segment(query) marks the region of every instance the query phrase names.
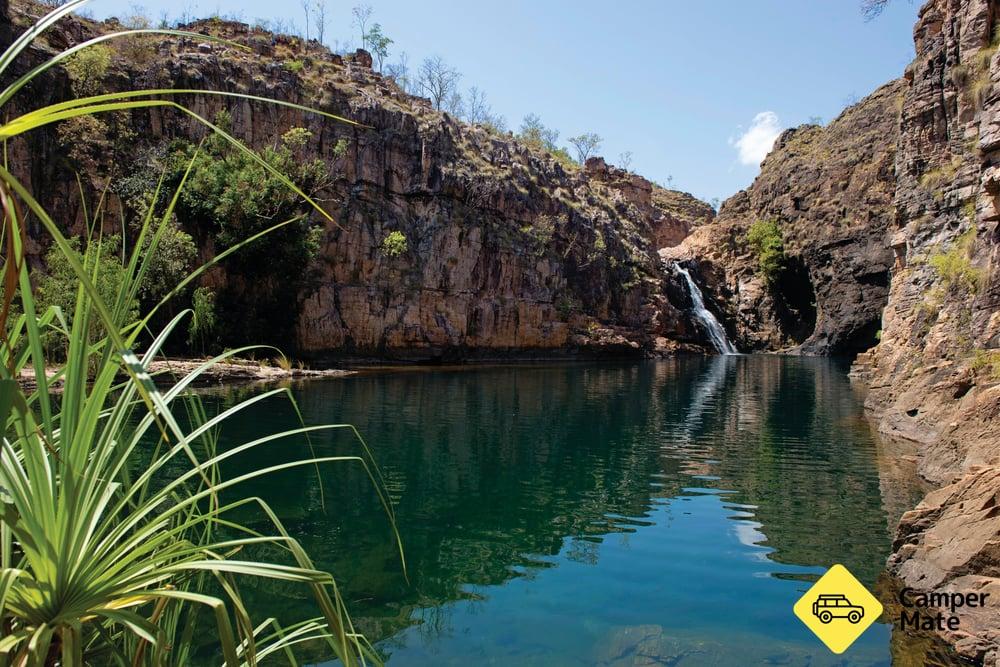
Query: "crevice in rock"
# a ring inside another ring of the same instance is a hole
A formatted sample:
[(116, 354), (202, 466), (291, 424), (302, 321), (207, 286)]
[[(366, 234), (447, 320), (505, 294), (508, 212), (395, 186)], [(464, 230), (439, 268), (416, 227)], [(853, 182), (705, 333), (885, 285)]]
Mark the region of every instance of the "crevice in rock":
[(881, 287), (885, 288), (889, 287), (890, 276), (888, 271), (880, 271), (862, 275), (857, 277), (857, 281), (862, 284)]
[(878, 343), (878, 335), (881, 328), (881, 320), (879, 319), (867, 323), (844, 338), (833, 350), (834, 354), (846, 356), (855, 356), (872, 348)]
[(800, 344), (810, 337), (815, 329), (817, 319), (816, 294), (808, 269), (801, 257), (789, 257), (784, 268), (774, 287), (775, 303), (781, 327), (795, 344)]

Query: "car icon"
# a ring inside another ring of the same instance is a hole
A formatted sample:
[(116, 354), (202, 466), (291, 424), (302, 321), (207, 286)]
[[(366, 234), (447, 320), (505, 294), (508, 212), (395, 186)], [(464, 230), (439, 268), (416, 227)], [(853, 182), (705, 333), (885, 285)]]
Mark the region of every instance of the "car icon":
[(818, 599), (813, 603), (812, 610), (813, 614), (824, 624), (830, 623), (834, 618), (845, 618), (854, 625), (860, 622), (864, 615), (864, 607), (853, 605), (845, 595), (835, 594), (828, 595), (819, 595)]

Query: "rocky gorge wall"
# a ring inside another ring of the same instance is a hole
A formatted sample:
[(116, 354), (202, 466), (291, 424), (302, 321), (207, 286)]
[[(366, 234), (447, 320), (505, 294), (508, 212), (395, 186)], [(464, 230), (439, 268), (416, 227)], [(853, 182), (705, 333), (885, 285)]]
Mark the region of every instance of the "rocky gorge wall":
[[(964, 657), (980, 664), (1000, 665), (1000, 278), (996, 270), (1000, 240), (1000, 36), (997, 32), (1000, 3), (990, 0), (931, 0), (922, 7), (914, 31), (916, 57), (900, 80), (887, 84), (824, 127), (804, 126), (782, 134), (753, 185), (724, 203), (716, 220), (695, 229), (681, 244), (661, 251), (664, 256), (694, 266), (719, 316), (743, 348), (826, 354), (859, 354), (852, 372), (866, 393), (866, 406), (875, 428), (904, 456), (913, 458), (920, 476), (941, 487), (901, 518), (888, 568), (905, 585), (919, 591), (990, 592), (988, 607), (959, 610), (961, 630), (942, 633)], [(781, 279), (769, 285), (746, 238), (752, 223), (773, 220), (780, 230), (786, 257)]]
[[(889, 568), (907, 585), (922, 590), (982, 589), (996, 592), (990, 608), (963, 611), (963, 634), (946, 637), (971, 659), (998, 665), (1000, 598), (1000, 435), (1000, 281), (994, 269), (1000, 235), (1000, 71), (995, 34), (1000, 5), (992, 0), (929, 0), (914, 31), (917, 57), (901, 78), (880, 88), (824, 127), (807, 125), (782, 134), (753, 185), (724, 203), (717, 218), (708, 205), (595, 159), (576, 169), (509, 136), (462, 123), (401, 91), (373, 70), (367, 53), (343, 59), (316, 46), (305, 55), (295, 39), (250, 30), (246, 25), (209, 21), (192, 26), (249, 47), (250, 52), (195, 40), (158, 40), (152, 63), (139, 69), (118, 56), (102, 85), (108, 88), (214, 88), (311, 105), (365, 125), (350, 127), (292, 109), (190, 95), (179, 100), (207, 118), (227, 107), (236, 135), (258, 149), (294, 126), (313, 132), (302, 158), (321, 157), (331, 166), (332, 182), (319, 196), (337, 223), (325, 225), (320, 251), (295, 311), (297, 353), (322, 362), (348, 357), (425, 361), (516, 356), (653, 354), (705, 349), (706, 336), (690, 318), (687, 292), (668, 268), (675, 260), (692, 268), (709, 304), (742, 350), (856, 355), (855, 375), (866, 388), (871, 419), (883, 435), (911, 446), (920, 475), (942, 487), (901, 519)], [(12, 165), (68, 227), (81, 224), (73, 168), (53, 132), (42, 132), (12, 144)], [(774, 220), (782, 231), (786, 269), (773, 286), (763, 278), (745, 235), (757, 220)], [(202, 138), (204, 129), (175, 112), (158, 110), (133, 113), (130, 121), (139, 139)], [(25, 96), (29, 106), (69, 97), (67, 75), (56, 72)], [(81, 21), (49, 36), (49, 49), (58, 49), (114, 26)], [(98, 193), (129, 157), (96, 153), (91, 190)], [(401, 232), (407, 251), (393, 257), (379, 249), (389, 232)], [(18, 3), (12, 20), (23, 24), (34, 5)], [(224, 268), (209, 277), (214, 285), (229, 280)], [(346, 138), (349, 149), (340, 157), (334, 147)], [(300, 72), (288, 67), (291, 58), (303, 61)], [(0, 19), (0, 38), (11, 30)]]
[[(295, 310), (295, 355), (323, 362), (345, 357), (426, 361), (571, 354), (646, 355), (701, 348), (704, 337), (685, 313), (687, 293), (663, 267), (656, 249), (683, 239), (691, 228), (715, 216), (711, 207), (686, 194), (663, 189), (636, 175), (592, 159), (585, 168), (565, 164), (509, 135), (461, 122), (408, 94), (372, 69), (371, 57), (363, 51), (345, 59), (314, 43), (307, 51), (299, 39), (262, 32), (241, 24), (207, 20), (189, 27), (249, 48), (188, 39), (160, 40), (150, 46), (150, 61), (140, 67), (118, 55), (100, 85), (107, 90), (167, 88), (223, 90), (288, 101), (344, 116), (362, 125), (354, 128), (301, 110), (208, 96), (182, 96), (178, 101), (209, 120), (224, 107), (231, 114), (233, 135), (260, 149), (293, 127), (307, 128), (313, 136), (300, 153), (303, 160), (319, 157), (331, 168), (331, 183), (316, 195), (336, 222), (327, 225)], [(54, 132), (41, 132), (13, 144), (12, 165), (36, 192), (46, 192), (47, 204), (69, 227), (81, 225), (82, 206), (74, 195), (77, 164), (67, 158)], [(93, 193), (123, 172), (140, 169), (134, 158), (177, 136), (197, 140), (206, 133), (198, 123), (168, 108), (132, 113), (130, 124), (136, 138), (123, 154), (98, 146), (86, 168)], [(75, 20), (47, 36), (48, 47), (55, 50), (116, 26)], [(58, 72), (24, 96), (29, 106), (70, 96), (66, 73)], [(12, 7), (14, 22), (23, 26), (41, 11), (37, 4), (21, 2)], [(382, 241), (393, 231), (404, 235), (407, 249), (397, 254), (382, 252)], [(209, 285), (226, 284), (225, 267), (211, 273)], [(346, 155), (335, 154), (340, 140), (348, 141)], [(38, 46), (36, 60), (45, 56), (46, 45)]]
[[(661, 253), (667, 258), (694, 265), (711, 301), (720, 312), (730, 334), (744, 351), (790, 350), (807, 354), (853, 354), (872, 346), (888, 296), (892, 254), (883, 237), (893, 221), (894, 161), (902, 83), (896, 80), (846, 110), (827, 126), (809, 125), (785, 131), (761, 166), (761, 172), (750, 188), (725, 201), (715, 222), (698, 227), (684, 242)], [(767, 283), (745, 238), (751, 225), (759, 220), (776, 221), (783, 235), (787, 266), (773, 287)]]
[(995, 2), (972, 0), (961, 2), (931, 2), (923, 7), (915, 33), (918, 57), (905, 73), (906, 86), (896, 162), (896, 218), (885, 243), (894, 247), (899, 258), (892, 280), (880, 344), (860, 359), (857, 369), (870, 383), (868, 405), (876, 415), (881, 432), (922, 444), (921, 474), (934, 481), (943, 481), (973, 465), (997, 464), (1000, 442), (991, 433), (997, 406), (996, 377), (991, 360), (1000, 341), (1000, 278), (994, 269), (1000, 214), (995, 197), (998, 187), (995, 163), (1000, 145), (997, 123), (1000, 111), (994, 85), (1000, 76), (993, 39), (998, 8)]
[(908, 585), (921, 590), (979, 591), (991, 593), (992, 603), (986, 608), (963, 611), (961, 631), (945, 633), (966, 658), (1000, 665), (1000, 458), (1000, 365), (996, 364), (1000, 339), (1000, 277), (997, 273), (1000, 172), (1000, 62), (997, 51), (1000, 3), (986, 0), (933, 0), (923, 6), (914, 32), (917, 57), (904, 74), (905, 87), (896, 160), (896, 218), (888, 240), (900, 260), (893, 274), (880, 344), (860, 359), (855, 370), (870, 386), (867, 405), (879, 430), (887, 437), (913, 443), (921, 475), (945, 486), (902, 517), (889, 567)]

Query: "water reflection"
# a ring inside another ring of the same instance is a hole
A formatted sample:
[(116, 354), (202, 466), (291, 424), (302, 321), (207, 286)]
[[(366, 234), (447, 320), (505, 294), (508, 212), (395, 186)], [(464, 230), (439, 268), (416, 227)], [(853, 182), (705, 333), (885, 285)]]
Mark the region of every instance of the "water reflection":
[[(355, 423), (371, 444), (395, 502), (411, 579), (404, 580), (384, 515), (360, 467), (337, 466), (317, 476), (299, 469), (240, 490), (265, 496), (318, 561), (342, 581), (358, 628), (374, 639), (395, 664), (646, 664), (788, 663), (839, 664), (789, 614), (792, 603), (823, 568), (841, 561), (867, 584), (874, 585), (889, 549), (889, 519), (882, 503), (876, 446), (842, 369), (826, 360), (768, 357), (722, 357), (624, 365), (482, 368), (365, 376), (303, 385), (295, 391), (307, 423)], [(223, 441), (235, 442), (297, 423), (292, 408), (276, 400), (226, 430)], [(257, 604), (286, 619), (298, 618), (304, 608), (301, 588), (277, 585), (260, 590)], [(888, 627), (871, 629), (848, 655), (857, 664), (888, 664), (890, 647)], [(306, 454), (306, 443), (289, 441), (235, 464), (228, 474)], [(359, 445), (341, 432), (315, 438), (312, 445), (324, 453), (356, 453)]]

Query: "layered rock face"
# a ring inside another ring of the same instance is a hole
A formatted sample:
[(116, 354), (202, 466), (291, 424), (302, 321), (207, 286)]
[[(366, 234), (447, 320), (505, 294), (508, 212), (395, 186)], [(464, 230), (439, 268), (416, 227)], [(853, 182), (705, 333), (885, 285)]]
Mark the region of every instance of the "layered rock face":
[(652, 198), (655, 218), (653, 228), (654, 234), (653, 241), (656, 249), (676, 246), (686, 239), (694, 228), (710, 223), (715, 219), (716, 215), (712, 207), (688, 194), (659, 187), (653, 187)]
[[(892, 255), (884, 236), (893, 219), (894, 174), (893, 168), (902, 82), (886, 85), (824, 127), (809, 125), (786, 131), (777, 142), (752, 186), (724, 202), (716, 222), (698, 227), (680, 246), (662, 252), (669, 259), (694, 263), (711, 299), (742, 350), (793, 350), (809, 354), (851, 354), (872, 345), (887, 298)], [(745, 239), (750, 226), (758, 221), (775, 221), (782, 231), (787, 263), (776, 285), (768, 286)]]
[(992, 592), (986, 609), (960, 609), (961, 631), (947, 636), (966, 657), (998, 665), (1000, 614), (1000, 475), (1000, 432), (997, 427), (1000, 410), (1000, 356), (1000, 280), (996, 273), (1000, 183), (995, 165), (1000, 154), (1000, 70), (995, 39), (1000, 3), (984, 0), (932, 0), (923, 7), (914, 32), (917, 56), (905, 74), (896, 163), (895, 223), (887, 232), (896, 257), (880, 345), (859, 359), (855, 370), (870, 386), (867, 404), (880, 431), (888, 437), (914, 443), (922, 476), (947, 486), (929, 495), (916, 510), (903, 515), (889, 567), (906, 585), (921, 591)]
[[(302, 127), (313, 132), (302, 159), (320, 157), (329, 163), (334, 181), (318, 196), (337, 223), (328, 225), (315, 266), (302, 268), (311, 276), (297, 308), (297, 355), (323, 361), (345, 356), (426, 361), (516, 355), (665, 353), (688, 347), (700, 349), (701, 334), (686, 321), (684, 289), (672, 286), (656, 252), (660, 244), (679, 243), (692, 227), (712, 218), (712, 208), (686, 194), (664, 190), (643, 178), (594, 160), (584, 169), (560, 163), (548, 153), (521, 144), (511, 136), (464, 124), (431, 108), (427, 100), (411, 97), (373, 70), (367, 53), (344, 59), (315, 44), (307, 50), (295, 39), (254, 31), (244, 24), (208, 21), (190, 27), (251, 47), (252, 53), (197, 40), (157, 41), (150, 62), (140, 68), (120, 57), (102, 84), (107, 88), (185, 88), (230, 91), (293, 102), (350, 118), (363, 126), (352, 127), (298, 110), (217, 97), (187, 96), (177, 100), (209, 120), (223, 107), (231, 113), (233, 134), (257, 148), (269, 144), (292, 127)], [(51, 134), (40, 133), (14, 147), (14, 166), (37, 192), (72, 193), (75, 179)], [(177, 137), (198, 139), (205, 129), (172, 109), (133, 113), (139, 155), (147, 145)], [(55, 49), (114, 26), (73, 21), (48, 38)], [(62, 219), (79, 221), (79, 202), (53, 196), (47, 203)], [(128, 156), (96, 156), (92, 173), (107, 173), (128, 163)], [(67, 94), (66, 76), (58, 73), (36, 103)], [(394, 231), (405, 237), (405, 252), (386, 253), (381, 244)], [(24, 2), (15, 8), (24, 23), (39, 8)], [(347, 155), (334, 158), (337, 142), (348, 140)], [(211, 277), (216, 284), (227, 280), (223, 271)], [(302, 67), (286, 66), (293, 57)]]
[(1000, 439), (994, 427), (1000, 401), (992, 355), (1000, 343), (1000, 280), (995, 271), (1000, 213), (995, 194), (1000, 191), (995, 162), (1000, 155), (1000, 100), (994, 87), (1000, 76), (995, 47), (991, 46), (998, 5), (984, 0), (934, 1), (924, 6), (915, 32), (918, 56), (906, 73), (906, 87), (897, 160), (897, 223), (891, 232), (899, 257), (884, 318), (882, 342), (862, 363), (872, 388), (867, 402), (884, 433), (921, 443), (923, 456), (921, 473), (930, 480), (945, 481), (973, 465), (1000, 463)]
[[(418, 108), (410, 118), (380, 110), (351, 115), (376, 128), (374, 132), (355, 133), (345, 172), (343, 205), (338, 212), (340, 228), (330, 228), (314, 288), (305, 298), (299, 322), (299, 349), (313, 356), (356, 354), (425, 360), (558, 352), (636, 353), (673, 350), (673, 340), (691, 338), (682, 311), (668, 300), (665, 280), (651, 242), (665, 215), (652, 204), (653, 186), (643, 178), (610, 168), (569, 171), (549, 157), (535, 154), (508, 138), (459, 124), (442, 114)], [(392, 258), (378, 251), (382, 239), (395, 230), (407, 238), (407, 252)], [(389, 142), (379, 128), (395, 128)]]

